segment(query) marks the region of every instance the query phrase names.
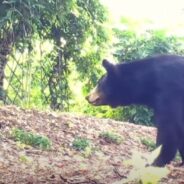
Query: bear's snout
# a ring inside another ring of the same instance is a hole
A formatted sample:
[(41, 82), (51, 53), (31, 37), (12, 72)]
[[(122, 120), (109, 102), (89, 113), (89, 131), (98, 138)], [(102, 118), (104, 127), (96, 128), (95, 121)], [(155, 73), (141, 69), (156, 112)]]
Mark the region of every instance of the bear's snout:
[(101, 105), (103, 100), (101, 99), (103, 99), (102, 96), (102, 95), (99, 91), (97, 87), (93, 89), (90, 93), (90, 94), (85, 97), (85, 98), (90, 104), (98, 106), (99, 105)]
[(94, 105), (98, 105), (100, 101), (100, 97), (99, 96), (95, 96), (91, 94), (91, 95), (86, 96), (85, 99), (90, 103)]

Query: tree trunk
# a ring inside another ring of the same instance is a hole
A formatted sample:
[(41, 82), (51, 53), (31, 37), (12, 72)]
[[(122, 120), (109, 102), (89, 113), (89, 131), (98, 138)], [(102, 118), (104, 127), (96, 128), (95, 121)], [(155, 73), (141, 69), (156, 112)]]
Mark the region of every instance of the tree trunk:
[(7, 35), (6, 37), (1, 39), (0, 42), (0, 101), (4, 101), (2, 102), (6, 103), (6, 95), (4, 89), (4, 80), (5, 76), (4, 72), (7, 62), (7, 57), (10, 53), (11, 43), (11, 35), (12, 35), (10, 32), (9, 34), (5, 34)]

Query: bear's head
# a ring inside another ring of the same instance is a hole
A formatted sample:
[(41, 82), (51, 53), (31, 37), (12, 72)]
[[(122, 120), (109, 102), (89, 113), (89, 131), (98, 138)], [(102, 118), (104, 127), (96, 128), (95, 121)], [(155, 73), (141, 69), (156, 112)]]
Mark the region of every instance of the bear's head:
[(115, 107), (119, 105), (119, 100), (117, 95), (118, 93), (118, 86), (116, 78), (116, 65), (114, 65), (108, 61), (107, 60), (103, 60), (103, 67), (106, 69), (107, 73), (101, 77), (101, 78), (98, 82), (97, 86), (92, 90), (86, 98), (89, 103), (96, 106), (104, 105), (108, 105), (112, 107)]

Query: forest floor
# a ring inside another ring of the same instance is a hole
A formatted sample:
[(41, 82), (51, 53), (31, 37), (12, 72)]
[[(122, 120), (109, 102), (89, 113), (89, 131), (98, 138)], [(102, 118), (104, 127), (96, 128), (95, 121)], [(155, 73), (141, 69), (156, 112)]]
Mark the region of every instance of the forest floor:
[[(163, 168), (159, 168), (145, 167), (145, 160), (144, 155), (151, 155), (147, 145), (140, 140), (155, 140), (156, 132), (155, 128), (132, 124), (124, 122), (120, 122), (108, 119), (103, 119), (86, 116), (81, 116), (68, 113), (60, 113), (46, 112), (34, 110), (27, 110), (12, 106), (0, 107), (0, 184), (9, 184), (13, 183), (22, 184), (37, 184), (41, 183), (56, 184), (121, 184), (125, 183), (129, 184), (138, 183), (157, 183), (157, 177), (161, 180), (159, 183), (174, 184), (184, 184), (184, 167), (177, 166), (180, 161), (175, 161)], [(48, 137), (52, 142), (51, 148), (45, 150), (27, 145), (15, 140), (12, 133), (15, 128)], [(80, 137), (90, 141), (90, 145), (87, 149), (80, 151), (75, 148), (73, 143), (75, 139)], [(118, 143), (114, 143), (100, 135), (105, 132), (115, 132), (122, 136), (122, 141)]]

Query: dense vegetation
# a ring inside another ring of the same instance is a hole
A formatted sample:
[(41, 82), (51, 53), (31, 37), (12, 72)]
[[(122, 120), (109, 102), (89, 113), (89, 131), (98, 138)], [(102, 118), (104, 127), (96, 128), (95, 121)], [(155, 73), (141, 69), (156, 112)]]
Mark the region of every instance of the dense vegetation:
[[(0, 51), (1, 61), (1, 76), (0, 80), (1, 92), (1, 98), (7, 103), (12, 103), (33, 106), (45, 106), (49, 105), (52, 109), (68, 110), (72, 94), (69, 85), (69, 74), (74, 72), (79, 73), (81, 80), (88, 77), (93, 78), (96, 76), (92, 69), (99, 60), (100, 60), (107, 42), (107, 37), (104, 25), (107, 19), (105, 10), (98, 0), (71, 0), (67, 1), (59, 0), (48, 0), (44, 1), (30, 0), (23, 1), (17, 0), (5, 0), (0, 3), (1, 12), (0, 10), (1, 43)], [(5, 66), (7, 66), (5, 71), (8, 84), (4, 83), (4, 91), (2, 88), (3, 85), (4, 71)]]
[(129, 19), (123, 17), (121, 24), (127, 29), (109, 29), (108, 14), (104, 7), (101, 5), (99, 0), (47, 0), (43, 1), (31, 0), (2, 0), (0, 6), (0, 98), (3, 103), (10, 104), (14, 104), (25, 107), (47, 108), (49, 107), (55, 110), (78, 112), (85, 113), (101, 117), (106, 117), (138, 123), (149, 124), (153, 122), (152, 111), (142, 107), (132, 107), (113, 109), (106, 107), (92, 107), (85, 101), (84, 97), (96, 83), (98, 79), (104, 72), (101, 66), (101, 61), (107, 53), (111, 52), (115, 60), (129, 62), (134, 59), (146, 57), (145, 56), (162, 53), (170, 53), (183, 54), (184, 50), (184, 38), (171, 35), (165, 30), (150, 30), (138, 31)]
[[(116, 51), (114, 55), (118, 58), (119, 61), (131, 62), (133, 60), (143, 58), (147, 56), (158, 54), (176, 54), (183, 55), (184, 53), (184, 38), (177, 36), (169, 35), (166, 30), (153, 30), (145, 31), (144, 33), (140, 34), (132, 30), (124, 31), (115, 30), (115, 32), (118, 38), (118, 42), (119, 43), (115, 44)], [(122, 109), (120, 109), (120, 114), (119, 118), (123, 120), (127, 120), (131, 122), (138, 123), (142, 123), (148, 125), (152, 124), (153, 122), (153, 113), (151, 110), (141, 106), (139, 107), (131, 106), (133, 107), (126, 107)]]

